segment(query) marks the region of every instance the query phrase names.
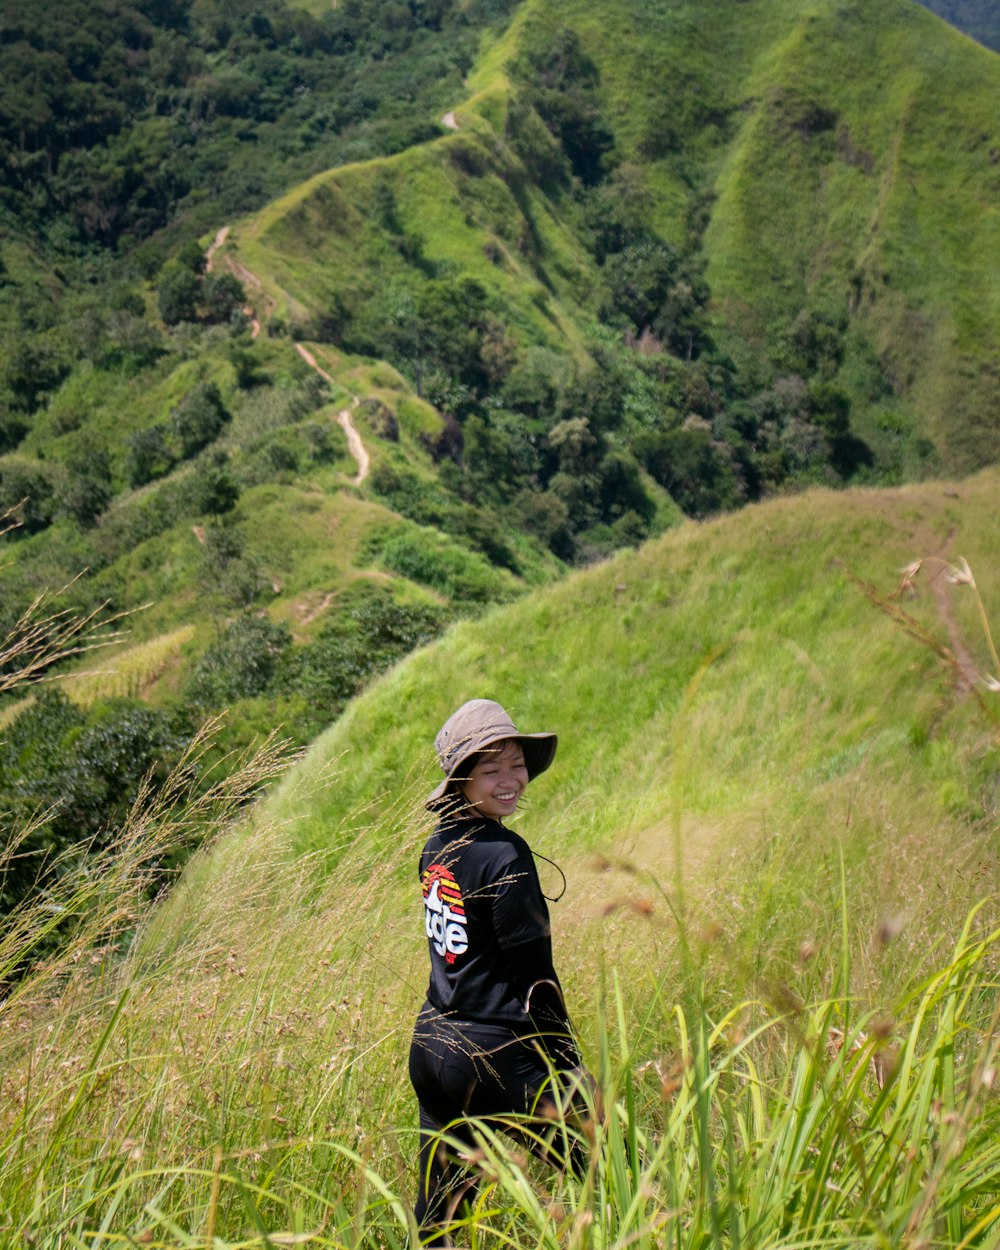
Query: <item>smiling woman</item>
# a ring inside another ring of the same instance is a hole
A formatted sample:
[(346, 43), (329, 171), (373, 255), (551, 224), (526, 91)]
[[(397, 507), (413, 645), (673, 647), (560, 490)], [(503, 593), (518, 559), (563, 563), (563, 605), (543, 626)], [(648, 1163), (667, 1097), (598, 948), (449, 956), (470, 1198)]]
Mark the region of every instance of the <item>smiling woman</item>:
[(520, 734), (500, 704), (479, 698), (461, 706), (440, 730), (434, 744), (445, 776), (426, 804), (441, 817), (421, 856), (420, 873), (431, 968), (426, 1000), (418, 1017), (410, 1055), (410, 1076), (419, 1102), (420, 1128), (419, 1187), (416, 1214), (426, 1245), (450, 1245), (449, 1228), (475, 1191), (475, 1175), (457, 1165), (456, 1147), (462, 1154), (475, 1148), (474, 1117), (511, 1131), (510, 1116), (521, 1117), (517, 1138), (541, 1157), (573, 1165), (574, 1158), (555, 1160), (556, 1106), (572, 1107), (574, 1092), (590, 1078), (583, 1070), (553, 963), (548, 912), (529, 845), (502, 822), (515, 811), (530, 780), (550, 767), (558, 742), (555, 733)]
[(528, 783), (529, 775), (523, 749), (516, 738), (501, 741), (476, 756), (460, 789), (467, 805), (484, 815), (499, 820), (514, 813), (521, 795)]

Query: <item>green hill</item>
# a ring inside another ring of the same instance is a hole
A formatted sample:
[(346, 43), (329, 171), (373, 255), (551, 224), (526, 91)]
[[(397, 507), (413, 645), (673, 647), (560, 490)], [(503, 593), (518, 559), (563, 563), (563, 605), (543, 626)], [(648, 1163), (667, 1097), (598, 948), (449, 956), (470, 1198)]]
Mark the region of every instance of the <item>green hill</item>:
[[(881, 6), (760, 0), (721, 5), (609, 3), (598, 13), (572, 0), (405, 13), (389, 2), (370, 12), (235, 14), (226, 35), (214, 5), (158, 9), (148, 28), (121, 9), (122, 29), (150, 52), (135, 59), (136, 142), (162, 138), (158, 112), (216, 100), (191, 142), (204, 161), (225, 171), (225, 214), (196, 242), (183, 233), (208, 221), (197, 194), (160, 204), (156, 236), (70, 241), (69, 209), (54, 200), (26, 213), (42, 158), (34, 130), (4, 132), (16, 226), (5, 238), (0, 509), (15, 508), (24, 524), (8, 535), (0, 625), (8, 629), (37, 594), (70, 584), (65, 603), (85, 613), (103, 601), (131, 615), (132, 649), (74, 686), (75, 702), (38, 700), (0, 760), (0, 780), (19, 810), (65, 799), (65, 836), (108, 824), (76, 753), (96, 735), (110, 794), (120, 732), (137, 760), (163, 759), (206, 714), (227, 709), (230, 746), (279, 724), (306, 743), (376, 674), (453, 621), (655, 537), (679, 522), (814, 485), (887, 484), (973, 470), (997, 460), (998, 223), (989, 106), (998, 89), (996, 58), (904, 0)], [(247, 217), (231, 219), (233, 179), (252, 140), (270, 172), (320, 170)], [(67, 178), (102, 151), (114, 167), (121, 117), (112, 109), (100, 137), (66, 123), (48, 157)], [(409, 65), (418, 126), (404, 135), (395, 94), (359, 103), (367, 56), (391, 82)], [(254, 96), (242, 121), (228, 113), (233, 74), (292, 72), (303, 92)], [(73, 29), (60, 23), (44, 33), (45, 53), (110, 92), (112, 61), (76, 58)], [(321, 94), (370, 113), (346, 147), (316, 137)], [(43, 739), (71, 762), (55, 782), (39, 764)], [(364, 477), (343, 433), (348, 418), (359, 432), (369, 470)], [(11, 64), (35, 65), (28, 38), (5, 49)], [(443, 44), (460, 30), (464, 82)], [(0, 713), (12, 725), (29, 707), (7, 699)], [(184, 45), (190, 58), (169, 68), (160, 53)], [(136, 198), (129, 230), (153, 229)], [(302, 148), (289, 156), (296, 116)]]
[[(851, 429), (867, 444), (876, 476), (966, 471), (996, 460), (997, 273), (990, 261), (998, 242), (990, 103), (998, 91), (998, 63), (911, 3), (803, 7), (766, 0), (705, 14), (700, 6), (522, 6), (512, 29), (469, 80), (476, 94), (455, 112), (464, 131), (381, 164), (323, 175), (273, 206), (241, 234), (249, 266), (272, 280), (292, 321), (323, 320), (333, 337), (350, 340), (360, 307), (374, 301), (381, 324), (393, 321), (388, 300), (422, 287), (419, 259), (488, 284), (494, 310), (516, 341), (580, 351), (583, 332), (603, 300), (632, 315), (636, 335), (655, 322), (624, 295), (612, 296), (617, 264), (640, 265), (634, 253), (658, 237), (703, 271), (708, 293), (703, 312), (737, 368), (738, 391), (760, 413), (783, 377), (836, 388), (850, 400)], [(396, 220), (389, 231), (372, 195), (393, 192)], [(727, 417), (719, 412), (712, 428), (726, 440)], [(561, 45), (567, 50), (558, 69), (546, 62)], [(597, 166), (587, 171), (580, 152), (590, 152)]]
[[(971, 1232), (996, 1192), (989, 1114), (963, 1082), (995, 1007), (993, 955), (978, 956), (968, 983), (948, 962), (966, 911), (980, 903), (970, 934), (980, 941), (996, 929), (996, 710), (981, 680), (993, 668), (967, 566), (995, 619), (996, 470), (963, 481), (879, 491), (811, 492), (693, 525), (455, 628), (375, 683), (261, 808), (192, 861), (119, 970), (96, 948), (54, 1004), (55, 980), (14, 998), (5, 1069), (13, 1089), (15, 1161), (1, 1173), (12, 1218), (49, 1231), (111, 1226), (196, 1245), (207, 1227), (257, 1243), (330, 1245), (329, 1221), (378, 1237), (405, 1224), (413, 1114), (403, 1058), (425, 978), (423, 936), (414, 921), (415, 855), (429, 820), (419, 804), (435, 780), (429, 744), (441, 720), (466, 696), (499, 696), (523, 726), (557, 730), (560, 752), (515, 822), (539, 853), (562, 865), (569, 889), (553, 909), (556, 957), (590, 1062), (606, 1076), (613, 1111), (602, 1132), (633, 1123), (644, 1170), (662, 1131), (686, 1167), (669, 1205), (655, 1185), (648, 1200), (666, 1222), (694, 1206), (711, 1142), (713, 1175), (746, 1168), (750, 1190), (726, 1188), (720, 1201), (759, 1227), (824, 1226), (840, 1187), (801, 1213), (788, 1199), (805, 1176), (825, 1174), (812, 1148), (786, 1162), (787, 1132), (842, 1125), (826, 1142), (839, 1166), (886, 1141), (886, 1118), (917, 1108), (900, 1151), (923, 1149), (929, 1101), (959, 1099), (970, 1154), (944, 1153), (960, 1168), (951, 1229)], [(673, 1071), (710, 1053), (724, 1075), (733, 1064), (735, 1108), (756, 1110), (732, 1140), (725, 1131), (728, 1080), (715, 1076), (705, 1144), (678, 1135), (699, 1107), (674, 1098)], [(941, 1218), (953, 1199), (893, 1155), (893, 1219)], [(479, 1221), (530, 1219), (531, 1197), (506, 1190), (501, 1163)], [(830, 1240), (888, 1219), (885, 1196), (872, 1207), (853, 1186)], [(531, 1192), (589, 1209), (588, 1196), (531, 1173)], [(845, 1077), (832, 1048), (839, 1029), (866, 1058)], [(884, 1097), (866, 1077), (868, 1055), (883, 1052), (890, 1075)], [(601, 1201), (611, 1229), (627, 1219), (621, 1194)], [(133, 893), (111, 872), (116, 917)], [(558, 870), (542, 862), (543, 885), (559, 894)], [(701, 985), (704, 1016), (690, 1016), (692, 984)], [(984, 1179), (972, 1193), (965, 1182), (973, 1159)], [(944, 1047), (925, 1081), (921, 1055)], [(684, 1030), (702, 1019), (706, 1048)], [(833, 1098), (852, 1123), (822, 1112)], [(854, 579), (868, 579), (881, 611)]]
[[(455, 704), (478, 695), (504, 700), (520, 724), (550, 725), (562, 734), (558, 770), (535, 787), (527, 820), (543, 845), (570, 852), (619, 849), (637, 837), (664, 862), (670, 859), (670, 814), (678, 807), (693, 824), (692, 851), (708, 825), (720, 830), (736, 819), (754, 845), (785, 825), (793, 842), (806, 835), (811, 816), (833, 836), (832, 813), (851, 807), (849, 842), (889, 858), (895, 835), (907, 840), (917, 830), (886, 813), (926, 805), (920, 837), (941, 826), (978, 820), (988, 808), (988, 766), (970, 771), (964, 748), (983, 731), (973, 694), (992, 666), (972, 591), (949, 583), (947, 562), (969, 561), (987, 606), (1000, 594), (988, 554), (996, 536), (990, 503), (998, 478), (992, 470), (960, 484), (931, 484), (890, 492), (810, 493), (681, 530), (450, 632), (446, 639), (399, 666), (361, 699), (322, 737), (268, 808), (299, 852), (327, 848), (331, 831), (358, 828), (371, 852), (392, 846), (392, 814), (434, 784), (429, 740)], [(869, 602), (858, 581), (870, 585), (958, 657), (951, 669)], [(899, 591), (903, 567), (924, 560), (913, 592)], [(321, 789), (318, 778), (333, 773), (337, 783)]]

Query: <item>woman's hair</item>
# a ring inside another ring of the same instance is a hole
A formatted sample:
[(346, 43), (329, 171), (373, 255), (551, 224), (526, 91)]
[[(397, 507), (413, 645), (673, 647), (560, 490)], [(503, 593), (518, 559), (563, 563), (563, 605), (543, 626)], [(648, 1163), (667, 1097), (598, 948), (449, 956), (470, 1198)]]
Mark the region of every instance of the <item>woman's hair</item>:
[(454, 775), (449, 779), (438, 809), (443, 815), (455, 815), (467, 805), (466, 800), (462, 787), (463, 782), (467, 780), (475, 767), (485, 755), (486, 751), (479, 751), (472, 754), (462, 761), (459, 771), (461, 775)]

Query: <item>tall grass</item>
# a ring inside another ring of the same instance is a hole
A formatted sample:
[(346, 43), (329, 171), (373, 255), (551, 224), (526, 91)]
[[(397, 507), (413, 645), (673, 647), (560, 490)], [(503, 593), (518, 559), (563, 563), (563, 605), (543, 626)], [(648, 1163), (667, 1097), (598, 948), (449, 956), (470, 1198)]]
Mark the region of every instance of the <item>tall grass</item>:
[[(423, 993), (426, 955), (411, 905), (424, 820), (414, 816), (423, 778), (402, 776), (394, 805), (382, 800), (328, 825), (323, 847), (295, 855), (288, 805), (261, 805), (246, 818), (245, 798), (284, 763), (273, 743), (203, 802), (192, 796), (190, 761), (163, 790), (138, 801), (112, 853), (12, 920), (0, 948), (11, 974), (0, 1009), (0, 1244), (58, 1247), (400, 1247), (415, 1237), (410, 1202), (415, 1188), (416, 1116), (404, 1065), (411, 1025)], [(672, 798), (676, 877), (663, 890), (639, 857), (626, 867), (632, 894), (601, 888), (597, 923), (556, 914), (570, 943), (561, 960), (596, 1089), (579, 1133), (587, 1163), (580, 1175), (541, 1168), (492, 1125), (480, 1125), (480, 1148), (468, 1162), (482, 1179), (475, 1208), (454, 1227), (455, 1243), (472, 1247), (833, 1247), (991, 1247), (1000, 1241), (1000, 1128), (996, 1095), (999, 929), (986, 878), (981, 902), (952, 933), (941, 920), (935, 947), (908, 944), (879, 912), (865, 859), (845, 859), (841, 803), (813, 804), (798, 831), (789, 823), (744, 847), (730, 869), (691, 875), (679, 829), (690, 757), (678, 751)], [(805, 914), (787, 904), (803, 887), (803, 850), (829, 825), (841, 850), (831, 873), (807, 860), (814, 929), (792, 964), (773, 937), (778, 916), (784, 942)], [(149, 875), (173, 836), (188, 838), (192, 819), (207, 831), (207, 845), (157, 908), (148, 904)], [(686, 746), (715, 668), (703, 662), (686, 687), (673, 736)], [(312, 768), (296, 792), (338, 790), (354, 757)], [(46, 926), (76, 917), (61, 955), (30, 964)], [(912, 890), (942, 881), (938, 865), (912, 862)]]
[[(377, 991), (378, 962), (358, 947), (338, 953), (334, 898), (311, 887), (300, 866), (286, 865), (282, 903), (266, 908), (271, 923), (282, 913), (287, 925), (249, 947), (240, 914), (260, 891), (250, 882), (236, 901), (230, 945), (213, 944), (209, 932), (161, 961), (137, 955), (114, 973), (84, 957), (55, 1000), (5, 1012), (3, 1036), (4, 1104), (0, 1186), (6, 1242), (52, 1246), (400, 1246), (414, 1234), (410, 1205), (415, 1135), (402, 1061), (408, 1034), (397, 985)], [(866, 1010), (842, 986), (849, 978), (847, 935), (830, 994), (807, 1003), (742, 1002), (717, 1015), (698, 979), (680, 996), (667, 976), (641, 1001), (616, 973), (596, 1005), (591, 1054), (598, 1087), (580, 1132), (587, 1162), (580, 1176), (530, 1163), (494, 1125), (480, 1125), (480, 1148), (468, 1163), (482, 1181), (477, 1205), (453, 1229), (457, 1245), (539, 1247), (990, 1246), (1000, 1232), (1000, 1128), (994, 1089), (998, 1040), (997, 931), (985, 932), (971, 914), (948, 961), (894, 1004), (891, 1014)], [(347, 894), (368, 902), (341, 862)]]

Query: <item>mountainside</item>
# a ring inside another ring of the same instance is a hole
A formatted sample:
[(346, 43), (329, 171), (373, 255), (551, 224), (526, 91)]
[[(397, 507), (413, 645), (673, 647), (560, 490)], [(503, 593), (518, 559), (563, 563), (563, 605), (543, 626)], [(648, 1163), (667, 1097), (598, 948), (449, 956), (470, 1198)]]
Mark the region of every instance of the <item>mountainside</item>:
[(421, 801), (437, 781), (431, 744), (438, 725), (467, 697), (497, 698), (520, 725), (560, 732), (558, 767), (532, 787), (526, 820), (545, 846), (564, 852), (613, 851), (637, 839), (662, 868), (671, 855), (671, 814), (679, 806), (691, 828), (683, 844), (697, 861), (701, 839), (735, 827), (767, 840), (785, 822), (822, 843), (851, 805), (850, 836), (888, 864), (896, 839), (932, 837), (935, 826), (974, 827), (995, 817), (989, 728), (995, 696), (983, 693), (993, 665), (974, 593), (956, 572), (968, 563), (987, 613), (994, 619), (1000, 584), (995, 563), (997, 470), (989, 470), (961, 483), (927, 484), (890, 491), (811, 492), (677, 531), (466, 624), (384, 676), (321, 738), (264, 812), (297, 851), (329, 849), (362, 837), (371, 854), (389, 852), (398, 829), (428, 822)]
[[(608, 300), (650, 351), (704, 359), (715, 406), (681, 402), (678, 418), (707, 419), (724, 446), (761, 440), (761, 408), (788, 440), (796, 384), (827, 387), (847, 401), (851, 431), (862, 439), (849, 470), (896, 476), (971, 469), (997, 458), (998, 275), (991, 261), (1000, 240), (995, 120), (991, 104), (1000, 86), (998, 63), (906, 1), (878, 7), (756, 3), (727, 6), (709, 16), (701, 6), (606, 6), (601, 12), (567, 3), (521, 6), (511, 32), (472, 76), (473, 100), (455, 113), (466, 131), (382, 164), (323, 176), (272, 207), (237, 239), (262, 274), (274, 277), (292, 322), (324, 328), (335, 340), (375, 348), (369, 326), (358, 332), (357, 311), (377, 294), (377, 322), (398, 325), (400, 313), (386, 302), (421, 284), (420, 259), (488, 283), (500, 319), (522, 339), (579, 352), (582, 328)], [(713, 377), (702, 312), (736, 368), (734, 386)], [(658, 290), (655, 266), (664, 246), (677, 249), (689, 268)], [(399, 197), (390, 229), (371, 200), (377, 172)], [(390, 330), (377, 345), (406, 361), (416, 349), (395, 344)], [(738, 397), (758, 411), (735, 416)], [(420, 255), (399, 255), (406, 237)]]
[[(557, 1244), (544, 1208), (537, 1237), (523, 1232), (540, 1200), (604, 1225), (611, 1246), (641, 1217), (649, 1245), (673, 1221), (683, 1250), (730, 1244), (698, 1204), (707, 1167), (720, 1182), (739, 1166), (747, 1185), (719, 1186), (727, 1227), (746, 1228), (743, 1244), (797, 1237), (828, 1245), (881, 1244), (891, 1184), (893, 1230), (949, 1222), (941, 1245), (990, 1247), (996, 1227), (996, 1107), (987, 1073), (995, 1056), (998, 716), (984, 676), (996, 676), (975, 595), (995, 620), (998, 470), (953, 483), (797, 495), (675, 531), (459, 627), (376, 682), (267, 801), (234, 829), (226, 819), (152, 915), (129, 872), (112, 864), (80, 886), (107, 898), (106, 925), (141, 907), (140, 931), (125, 960), (110, 959), (105, 928), (6, 1003), (2, 1103), (13, 1145), (0, 1159), (0, 1186), (11, 1221), (46, 1233), (116, 1227), (139, 1243), (205, 1244), (205, 1230), (250, 1246), (401, 1241), (414, 1189), (415, 1110), (405, 1053), (426, 980), (426, 948), (415, 862), (430, 819), (419, 805), (437, 779), (430, 743), (443, 718), (468, 695), (497, 695), (525, 729), (558, 731), (560, 750), (511, 823), (529, 837), (551, 905), (556, 964), (609, 1115), (593, 1117), (592, 1171), (600, 1180), (595, 1216), (587, 1183), (526, 1168), (521, 1153), (489, 1165), (490, 1200), (474, 1216), (519, 1244)], [(605, 1180), (629, 1148), (612, 1139), (619, 1122), (633, 1133), (650, 1192), (636, 1218), (631, 1189)], [(934, 1100), (962, 1122), (946, 1190), (927, 1127)], [(893, 1144), (872, 1206), (858, 1178), (842, 1198), (844, 1173), (861, 1148), (871, 1177), (890, 1138)], [(698, 1086), (712, 1085), (710, 1162), (698, 1137)], [(805, 1210), (794, 1199), (809, 1182), (818, 1192)], [(730, 1139), (724, 1124), (758, 1105)], [(870, 580), (878, 606), (844, 570)], [(681, 1179), (653, 1163), (684, 1161)], [(677, 1210), (700, 1215), (689, 1235)], [(166, 830), (187, 824), (185, 805)]]
[[(531, 1123), (556, 1149), (535, 1161), (487, 1128), (460, 1161), (481, 1187), (456, 1244), (583, 1250), (801, 1245), (995, 1250), (1000, 1211), (998, 814), (1000, 545), (997, 57), (908, 0), (521, 0), (68, 0), (57, 12), (0, 0), (0, 1141), (0, 1228), (19, 1244), (378, 1248), (415, 1245), (416, 1115), (405, 1055), (426, 981), (425, 915), (414, 868), (428, 829), (434, 731), (462, 700), (495, 696), (523, 729), (558, 732), (560, 749), (511, 822), (530, 839), (553, 920), (554, 953), (587, 1068), (581, 1116)], [(586, 1166), (548, 1169), (570, 1145)]]
[[(229, 746), (282, 723), (299, 743), (313, 738), (373, 676), (456, 620), (662, 533), (675, 524), (818, 483), (838, 487), (967, 472), (997, 460), (1000, 290), (995, 119), (998, 61), (916, 5), (746, 0), (717, 6), (608, 0), (599, 13), (575, 0), (506, 6), (351, 6), (307, 16), (283, 8), (178, 4), (116, 8), (105, 56), (81, 26), (19, 17), (4, 33), (4, 63), (29, 76), (49, 64), (31, 108), (60, 119), (47, 149), (27, 114), (0, 135), (10, 170), (3, 246), (0, 504), (21, 522), (7, 534), (0, 625), (9, 630), (36, 595), (68, 584), (62, 603), (85, 614), (101, 602), (131, 614), (132, 645), (58, 693), (3, 704), (4, 724), (19, 726), (0, 754), (0, 783), (18, 812), (56, 803), (66, 839), (106, 828), (146, 766), (170, 760), (203, 716), (226, 709)], [(188, 127), (191, 182), (147, 202), (143, 168), (163, 168), (166, 130)], [(114, 220), (91, 208), (129, 166), (137, 179)], [(253, 195), (237, 193), (252, 148), (265, 168)], [(69, 114), (77, 96), (104, 109), (81, 129)], [(266, 69), (268, 89), (244, 99), (232, 86)], [(277, 179), (319, 170), (258, 210)], [(39, 763), (53, 749), (66, 765), (56, 776)]]

